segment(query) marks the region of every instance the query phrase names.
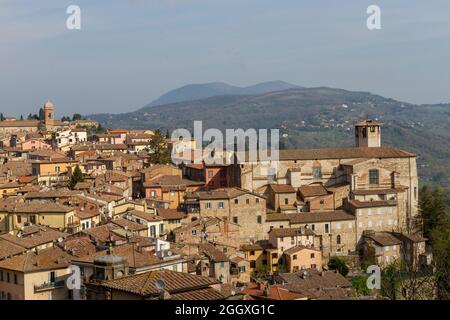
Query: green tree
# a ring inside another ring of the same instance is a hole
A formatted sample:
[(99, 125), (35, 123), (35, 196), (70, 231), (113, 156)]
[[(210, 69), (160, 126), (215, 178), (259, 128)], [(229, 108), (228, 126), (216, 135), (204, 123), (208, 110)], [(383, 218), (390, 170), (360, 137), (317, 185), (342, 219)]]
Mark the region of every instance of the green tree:
[(341, 258), (334, 256), (335, 257), (331, 257), (328, 263), (328, 265), (329, 269), (333, 270), (337, 270), (341, 275), (345, 276), (348, 274), (349, 270), (345, 260)]
[(434, 273), (435, 283), (437, 290), (437, 297), (440, 299), (450, 299), (450, 222), (449, 213), (445, 205), (445, 199), (444, 194), (441, 188), (437, 187), (432, 190), (425, 185), (421, 190), (419, 205), (423, 223), (424, 235), (427, 238), (433, 254), (433, 264), (435, 269)]
[(397, 300), (400, 286), (401, 282), (400, 274), (397, 266), (394, 262), (385, 268), (382, 272), (381, 279), (381, 294), (386, 297), (392, 300)]
[(21, 115), (20, 118), (20, 120), (24, 120), (23, 115)]
[(368, 287), (367, 286), (367, 278), (369, 277), (363, 276), (358, 276), (351, 279), (351, 281), (352, 287), (354, 288), (356, 296), (367, 296), (371, 293)]
[(164, 136), (159, 129), (157, 130), (156, 130), (154, 135), (149, 143), (150, 153), (149, 159), (151, 163), (156, 164), (166, 164), (170, 162), (170, 152), (169, 152), (166, 140)]
[(0, 121), (4, 121), (4, 117), (3, 113), (0, 113)]
[(39, 120), (45, 120), (45, 114), (43, 108), (40, 108), (39, 111)]
[(82, 182), (84, 181), (84, 177), (78, 165), (77, 165), (74, 170), (69, 181), (68, 185), (69, 189), (73, 190), (78, 182)]
[(73, 113), (72, 121), (74, 121), (81, 120), (82, 118), (81, 114), (75, 113), (74, 115)]

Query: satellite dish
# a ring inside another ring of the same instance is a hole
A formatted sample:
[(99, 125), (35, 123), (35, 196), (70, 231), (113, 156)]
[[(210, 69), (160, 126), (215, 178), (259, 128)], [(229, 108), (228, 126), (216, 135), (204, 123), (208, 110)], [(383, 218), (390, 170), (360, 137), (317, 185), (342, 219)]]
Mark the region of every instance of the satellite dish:
[(155, 282), (156, 287), (160, 290), (164, 290), (166, 285), (164, 281), (165, 280), (159, 279), (158, 278)]

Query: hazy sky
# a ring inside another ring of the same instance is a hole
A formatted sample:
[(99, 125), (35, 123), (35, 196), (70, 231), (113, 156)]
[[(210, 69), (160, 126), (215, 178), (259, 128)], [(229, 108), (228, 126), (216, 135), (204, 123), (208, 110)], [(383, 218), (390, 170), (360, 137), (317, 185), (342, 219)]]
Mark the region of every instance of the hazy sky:
[[(59, 116), (75, 113), (124, 112), (139, 108), (171, 89), (187, 84), (220, 81), (236, 85), (247, 85), (270, 80), (282, 80), (305, 86), (330, 86), (353, 90), (363, 90), (414, 103), (429, 103), (450, 102), (450, 1), (446, 0), (371, 0), (276, 0), (71, 0), (0, 0), (0, 110), (6, 115), (18, 115), (36, 111), (48, 98), (54, 102)], [(371, 4), (378, 4), (382, 11), (382, 30), (370, 31), (366, 28), (366, 9)], [(66, 29), (67, 7), (73, 3), (81, 7), (81, 31)]]

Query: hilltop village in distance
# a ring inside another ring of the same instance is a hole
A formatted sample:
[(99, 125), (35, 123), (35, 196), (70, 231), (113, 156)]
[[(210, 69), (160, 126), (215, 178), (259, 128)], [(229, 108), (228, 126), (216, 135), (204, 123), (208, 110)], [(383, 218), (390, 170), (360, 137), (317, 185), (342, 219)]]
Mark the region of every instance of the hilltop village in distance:
[[(207, 300), (274, 300), (385, 299), (377, 290), (360, 290), (355, 279), (365, 279), (367, 266), (378, 266), (381, 270), (400, 264), (409, 271), (421, 274), (430, 268), (432, 257), (422, 233), (416, 155), (410, 152), (382, 144), (382, 123), (365, 118), (354, 125), (354, 146), (316, 149), (281, 149), (272, 170), (265, 170), (260, 162), (212, 164), (184, 160), (199, 147), (195, 140), (172, 139), (157, 130), (126, 130), (118, 128), (103, 128), (95, 121), (78, 117), (57, 120), (55, 106), (47, 100), (37, 116), (24, 120), (1, 115), (0, 128), (0, 300), (120, 300), (124, 299)], [(230, 157), (225, 151), (217, 156)], [(179, 159), (176, 166), (170, 159)]]

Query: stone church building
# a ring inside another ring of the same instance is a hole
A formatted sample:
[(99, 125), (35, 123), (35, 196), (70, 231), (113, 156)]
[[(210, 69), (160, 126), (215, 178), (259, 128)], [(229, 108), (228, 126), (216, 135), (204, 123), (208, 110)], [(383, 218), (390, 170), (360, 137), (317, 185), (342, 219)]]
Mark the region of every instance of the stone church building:
[(53, 104), (49, 100), (43, 105), (44, 116), (44, 120), (8, 120), (0, 121), (0, 133), (11, 133), (19, 131), (25, 131), (30, 132), (43, 131), (52, 132), (63, 128), (69, 125), (59, 120), (55, 120), (55, 109)]

